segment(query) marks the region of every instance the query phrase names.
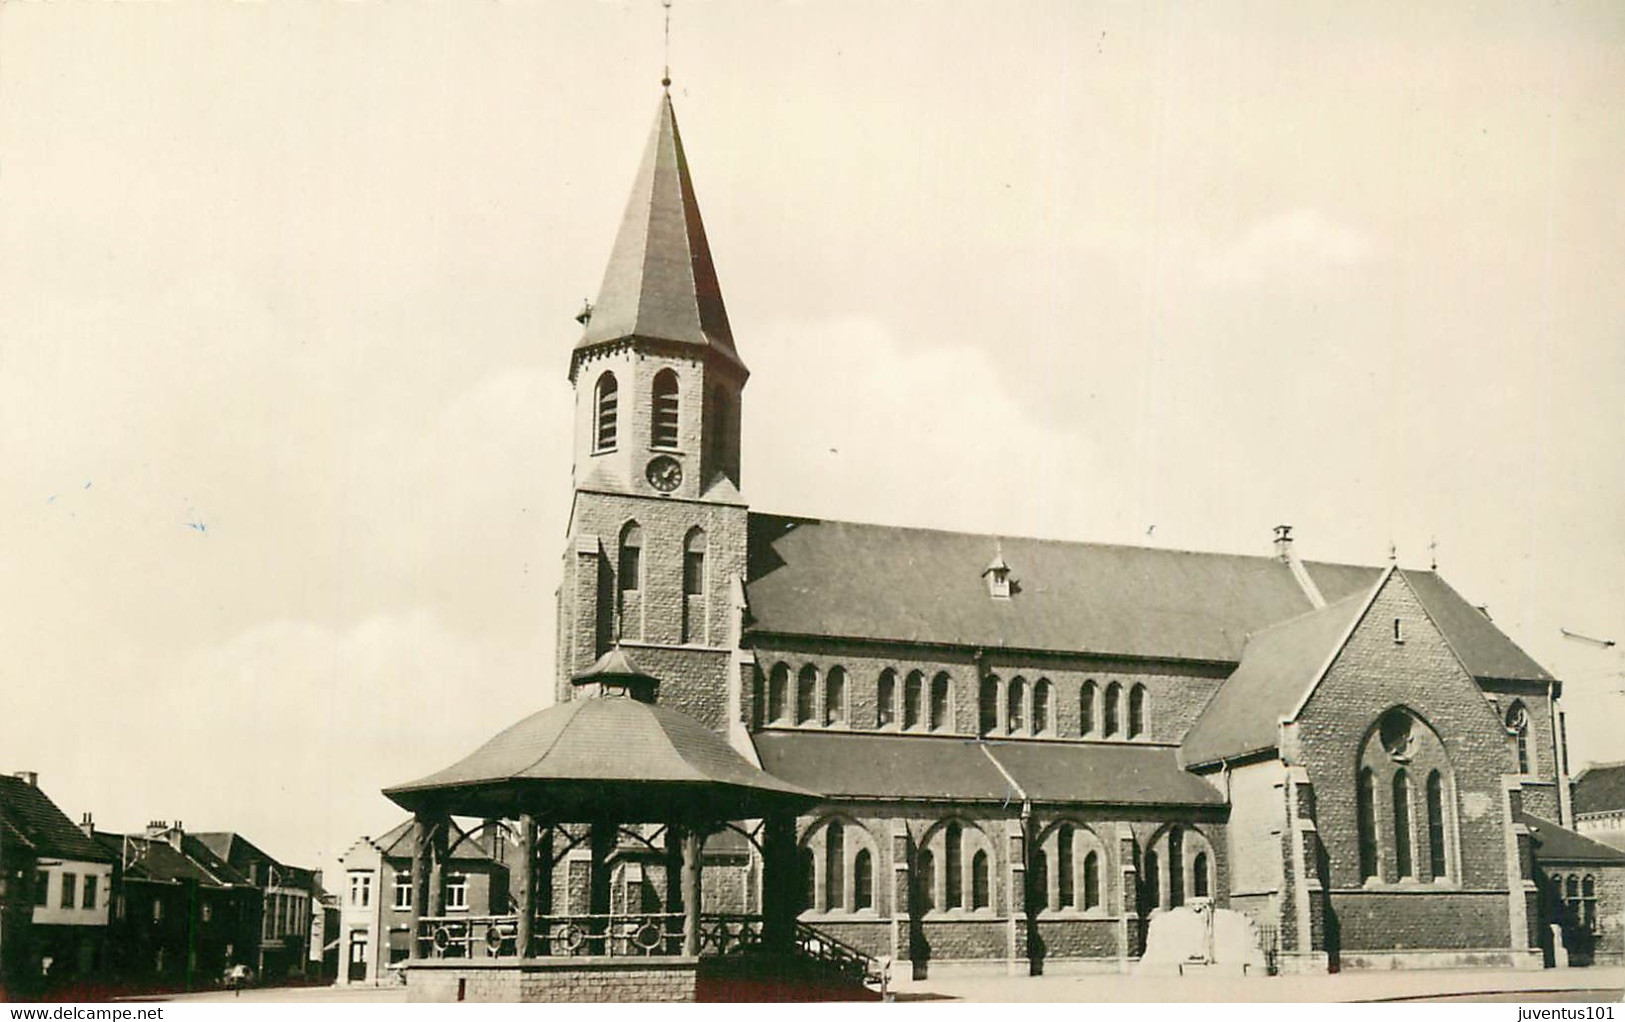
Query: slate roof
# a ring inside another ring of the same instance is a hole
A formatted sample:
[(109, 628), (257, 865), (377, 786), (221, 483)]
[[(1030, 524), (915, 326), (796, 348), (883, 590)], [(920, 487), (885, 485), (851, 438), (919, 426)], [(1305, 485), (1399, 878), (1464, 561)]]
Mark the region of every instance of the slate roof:
[(1625, 763), (1610, 763), (1587, 767), (1573, 780), (1573, 811), (1578, 814), (1617, 812), (1625, 811)]
[[(751, 513), (747, 587), (751, 632), (1233, 663), (1239, 661), (1248, 636), (1314, 609), (1286, 565), (1279, 558), (984, 535)], [(1404, 575), (1470, 671), (1477, 677), (1544, 680), (1550, 676), (1433, 572), (1405, 571)], [(1384, 568), (1308, 562), (1304, 565), (1329, 604), (1372, 589)], [(990, 599), (982, 573), (990, 558), (1001, 552), (1011, 568), (1017, 591), (1010, 600)]]
[(105, 850), (83, 832), (36, 786), (13, 776), (2, 776), (0, 780), (0, 817), (9, 831), (18, 837), (38, 856), (88, 862), (112, 862)]
[(1179, 768), (1173, 748), (1126, 744), (998, 741), (980, 741), (959, 737), (910, 736), (852, 732), (768, 730), (752, 736), (764, 769), (795, 783), (815, 787), (831, 798), (933, 800), (1018, 804), (1024, 797), (1042, 803), (1134, 805), (1222, 805), (1222, 795), (1203, 781)]
[(661, 104), (597, 298), (576, 351), (633, 336), (694, 345), (713, 350), (742, 367), (734, 343), (669, 94), (665, 94)]
[(663, 819), (662, 813), (727, 802), (742, 811), (738, 815), (713, 818), (745, 818), (749, 807), (816, 801), (814, 794), (767, 774), (746, 760), (713, 731), (674, 709), (626, 698), (580, 698), (542, 710), (503, 731), (462, 760), (430, 776), (385, 790), (385, 795), (405, 808), (416, 809), (432, 804), (462, 815), (503, 816), (529, 801), (533, 811), (558, 811), (567, 819), (584, 819), (613, 803), (625, 822)]
[(97, 831), (94, 838), (113, 860), (122, 862), (125, 877), (163, 882), (194, 882), (207, 887), (253, 886), (246, 877), (219, 858), (199, 841), (183, 839), (182, 850), (178, 850), (166, 839)]
[(1550, 863), (1592, 863), (1613, 865), (1625, 867), (1625, 852), (1609, 846), (1553, 823), (1523, 812), (1519, 818), (1529, 829), (1533, 839), (1535, 858)]
[[(414, 820), (409, 817), (372, 842), (387, 858), (411, 859), (415, 853), (413, 829)], [(448, 843), (448, 861), (477, 862), (495, 861), (481, 846), (476, 835), (465, 831), (453, 821), (452, 826), (456, 839)]]
[(1324, 607), (1255, 634), (1245, 647), (1238, 667), (1217, 691), (1182, 740), (1186, 765), (1198, 765), (1275, 747), (1278, 740), (1278, 721), (1296, 706), (1367, 603), (1369, 594), (1356, 593)]

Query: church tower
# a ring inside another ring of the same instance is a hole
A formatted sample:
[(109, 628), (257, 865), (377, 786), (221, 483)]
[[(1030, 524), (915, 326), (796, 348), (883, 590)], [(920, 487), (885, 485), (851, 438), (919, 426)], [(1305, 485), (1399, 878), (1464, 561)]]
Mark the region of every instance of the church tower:
[(735, 667), (746, 544), (746, 509), (740, 494), (740, 399), (748, 374), (733, 340), (669, 93), (664, 94), (596, 300), (584, 313), (584, 332), (571, 353), (569, 373), (574, 390), (573, 501), (559, 604), (558, 698), (569, 699), (569, 679), (618, 642), (638, 668), (663, 680), (658, 699), (722, 731), (739, 718)]

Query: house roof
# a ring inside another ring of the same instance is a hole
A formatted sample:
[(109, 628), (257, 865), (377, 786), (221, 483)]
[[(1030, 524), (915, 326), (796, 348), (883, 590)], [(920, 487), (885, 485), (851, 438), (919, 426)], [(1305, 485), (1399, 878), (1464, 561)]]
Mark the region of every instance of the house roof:
[(675, 342), (713, 350), (740, 366), (713, 261), (702, 222), (669, 92), (663, 96), (600, 289), (576, 351), (631, 337)]
[(1334, 603), (1257, 633), (1247, 643), (1237, 668), (1214, 695), (1183, 739), (1184, 761), (1192, 766), (1275, 747), (1280, 720), (1295, 708), (1369, 601), (1368, 594), (1353, 594)]
[(1518, 818), (1530, 831), (1534, 844), (1534, 853), (1537, 859), (1550, 863), (1593, 863), (1625, 866), (1625, 851), (1614, 848), (1551, 822), (1522, 812)]
[(112, 862), (106, 852), (67, 817), (38, 786), (13, 776), (2, 776), (0, 780), (0, 820), (38, 856), (90, 862)]
[(252, 886), (247, 878), (210, 852), (208, 848), (196, 840), (183, 839), (181, 848), (177, 849), (166, 838), (119, 834), (98, 831), (95, 835), (96, 842), (116, 861), (122, 861), (125, 877), (166, 882), (194, 882), (206, 887)]
[(1573, 780), (1573, 811), (1577, 814), (1616, 812), (1625, 811), (1625, 763), (1611, 763), (1587, 767)]
[[(409, 817), (383, 835), (371, 841), (385, 857), (396, 859), (411, 859), (415, 853), (414, 820)], [(466, 831), (452, 821), (453, 840), (448, 841), (448, 861), (477, 862), (494, 861), (481, 845), (477, 834)]]
[(1050, 803), (1132, 805), (1219, 805), (1223, 797), (1200, 779), (1180, 769), (1172, 748), (1126, 744), (1001, 741), (980, 741), (959, 737), (913, 736), (851, 732), (769, 730), (752, 736), (764, 768), (795, 783), (814, 786), (831, 798), (862, 798), (1019, 803), (1023, 798)]
[(745, 759), (712, 730), (673, 709), (628, 698), (580, 698), (539, 711), (503, 731), (468, 756), (435, 774), (385, 790), (386, 796), (408, 810), (433, 807), (455, 814), (500, 817), (523, 811), (554, 814), (566, 820), (590, 819), (611, 808), (623, 822), (662, 821), (675, 812), (715, 819), (749, 818), (752, 811), (816, 802), (816, 795), (763, 772)]
[[(752, 632), (1230, 663), (1239, 662), (1248, 636), (1315, 609), (1286, 564), (1278, 558), (986, 535), (751, 513), (747, 591)], [(1470, 672), (1479, 677), (1544, 680), (1549, 676), (1479, 612), (1431, 572), (1403, 573)], [(1384, 568), (1307, 561), (1304, 566), (1329, 604), (1371, 590)], [(990, 558), (1001, 555), (1010, 566), (1015, 585), (1012, 599), (992, 600), (981, 575)]]

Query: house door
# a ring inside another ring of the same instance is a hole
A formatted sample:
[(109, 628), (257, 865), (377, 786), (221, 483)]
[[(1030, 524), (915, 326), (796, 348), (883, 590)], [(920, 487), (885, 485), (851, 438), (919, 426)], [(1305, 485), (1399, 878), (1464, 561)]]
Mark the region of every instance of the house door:
[(350, 982), (364, 982), (367, 977), (367, 939), (363, 936), (352, 937), (349, 947), (348, 978)]

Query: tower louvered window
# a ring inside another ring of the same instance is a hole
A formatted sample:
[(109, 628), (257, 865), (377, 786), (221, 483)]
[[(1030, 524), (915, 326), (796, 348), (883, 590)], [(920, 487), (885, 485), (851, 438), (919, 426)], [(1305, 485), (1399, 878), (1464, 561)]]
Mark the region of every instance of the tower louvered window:
[(618, 383), (613, 373), (606, 372), (598, 380), (595, 396), (595, 418), (594, 453), (610, 451), (616, 447), (618, 428)]
[(675, 371), (667, 369), (657, 374), (653, 382), (651, 430), (651, 446), (659, 448), (677, 448), (679, 440), (679, 403), (678, 380)]

